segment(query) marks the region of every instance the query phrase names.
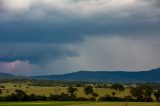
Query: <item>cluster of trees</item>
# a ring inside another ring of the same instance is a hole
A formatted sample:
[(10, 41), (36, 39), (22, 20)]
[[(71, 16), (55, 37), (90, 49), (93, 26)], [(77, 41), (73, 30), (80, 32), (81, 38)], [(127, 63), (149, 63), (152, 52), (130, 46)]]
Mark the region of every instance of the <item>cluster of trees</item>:
[[(134, 102), (132, 101), (139, 102), (149, 102), (153, 101), (153, 98), (151, 97), (155, 96), (156, 100), (156, 101), (160, 101), (160, 87), (159, 85), (154, 83), (147, 84), (141, 85), (143, 84), (134, 84), (138, 86), (134, 87), (131, 87), (130, 90), (130, 95), (127, 96), (122, 98), (123, 97), (117, 97), (116, 95), (116, 91), (119, 92), (124, 92), (125, 88), (126, 89), (123, 85), (124, 84), (115, 84), (107, 85), (107, 83), (87, 82), (80, 82), (72, 81), (74, 82), (58, 81), (39, 80), (15, 79), (13, 80), (13, 82), (19, 83), (19, 85), (14, 85), (14, 87), (18, 90), (15, 90), (15, 93), (13, 93), (10, 95), (3, 97), (5, 96), (0, 97), (0, 100), (1, 101), (89, 101), (97, 100), (102, 101), (129, 101)], [(55, 94), (56, 95), (50, 94), (50, 96), (49, 97), (32, 94), (31, 95), (27, 95), (26, 92), (17, 89), (21, 89), (20, 84), (21, 83), (26, 83), (28, 84), (27, 88), (28, 90), (30, 86), (66, 86), (68, 87), (67, 90), (68, 93)], [(98, 94), (94, 92), (93, 87), (96, 88), (110, 88), (115, 90), (111, 95), (107, 95), (103, 97), (99, 97), (99, 95)], [(81, 87), (85, 88), (83, 90), (87, 97), (77, 97), (75, 93), (79, 90), (75, 87)], [(0, 96), (3, 92), (3, 90), (1, 90), (5, 88), (5, 86), (0, 86)], [(4, 80), (4, 79), (0, 81), (1, 82), (10, 82), (10, 80)]]
[(160, 101), (160, 90), (158, 90), (154, 92), (154, 96), (156, 97), (156, 101)]
[[(108, 95), (104, 96), (105, 97), (101, 97), (100, 96), (99, 101), (122, 101), (137, 102), (152, 102), (153, 100), (152, 96), (154, 95), (156, 99), (156, 101), (160, 102), (160, 90), (155, 90), (150, 86), (145, 85), (141, 85), (136, 87), (131, 87), (130, 91), (130, 95), (127, 96), (123, 98), (122, 97), (118, 97), (114, 96), (115, 94), (115, 92), (112, 93), (112, 96)], [(117, 89), (114, 84), (113, 88), (116, 90), (121, 91), (119, 88), (121, 88), (119, 84), (118, 86), (116, 83), (116, 86), (118, 87)], [(122, 90), (123, 92), (123, 89)]]
[[(97, 93), (94, 92), (94, 90), (93, 90), (93, 86), (85, 86), (83, 91), (84, 91), (84, 93), (89, 97), (86, 100), (88, 99), (88, 100), (95, 100), (96, 97), (100, 96)], [(67, 88), (67, 91), (69, 94), (70, 97), (75, 97), (76, 98), (76, 94), (74, 93), (79, 90), (78, 89), (73, 87), (69, 87)], [(79, 99), (82, 99), (82, 98), (79, 98)], [(84, 98), (83, 99), (84, 99)]]
[[(20, 90), (16, 89), (15, 92), (10, 95), (3, 97), (5, 96), (0, 97), (0, 101), (94, 101), (98, 99), (96, 99), (99, 95), (94, 92), (93, 87), (94, 86), (85, 86), (83, 90), (84, 92), (88, 97), (89, 98), (81, 97), (77, 97), (76, 95), (76, 91), (77, 93), (78, 89), (74, 87), (68, 87), (67, 90), (68, 93), (55, 94), (56, 95), (51, 94), (47, 98), (47, 96), (34, 95), (36, 94), (27, 95), (25, 91)], [(152, 87), (144, 85), (143, 86), (141, 85), (142, 86), (132, 87), (130, 90), (130, 94), (132, 94), (128, 96), (121, 98), (123, 97), (117, 97), (115, 92), (112, 93), (112, 95), (107, 95), (103, 97), (99, 97), (98, 101), (119, 101), (123, 102), (127, 100), (127, 101), (132, 102), (149, 102), (153, 101), (152, 96), (153, 95), (155, 96), (157, 101), (160, 101), (160, 90), (158, 90), (154, 91)], [(124, 89), (123, 85), (118, 84), (114, 84), (113, 86), (112, 84), (112, 89), (114, 89), (120, 92), (124, 91), (125, 87)], [(2, 90), (0, 90), (0, 94), (2, 94)]]
[[(153, 100), (153, 98), (151, 97), (155, 96), (156, 100), (156, 101), (160, 102), (160, 89), (157, 87), (145, 84), (144, 85), (142, 84), (140, 85), (135, 86), (137, 87), (131, 87), (130, 90), (130, 95), (123, 97), (118, 97), (116, 96), (116, 92), (112, 92), (112, 95), (107, 95), (103, 97), (99, 97), (99, 99), (97, 100), (102, 101), (120, 101), (124, 102), (122, 101), (138, 102), (152, 102)], [(125, 89), (125, 87), (121, 84), (113, 84), (111, 87), (111, 89), (113, 89), (119, 92), (123, 92)], [(155, 90), (156, 89), (158, 90)]]
[[(98, 94), (94, 93), (93, 90), (92, 86), (86, 86), (85, 88), (84, 86), (84, 91), (86, 95), (91, 95), (91, 94), (95, 97), (87, 97), (89, 98), (81, 97), (77, 97), (75, 93), (77, 90), (78, 92), (78, 89), (73, 87), (68, 87), (67, 89), (68, 93), (67, 94), (65, 93), (61, 93), (60, 95), (56, 94), (55, 95), (51, 94), (50, 95), (49, 97), (45, 96), (35, 95), (36, 94), (27, 95), (25, 91), (17, 89), (14, 91), (16, 92), (11, 94), (11, 95), (0, 97), (0, 101), (94, 101), (97, 99), (93, 98), (98, 96)], [(0, 90), (1, 93), (3, 91), (1, 90)]]
[(131, 88), (130, 93), (133, 99), (137, 100), (138, 101), (147, 101), (148, 102), (153, 101), (152, 96), (153, 92), (153, 88), (149, 86), (144, 85), (142, 86), (138, 86), (134, 88)]
[(107, 83), (96, 82), (82, 81), (58, 81), (54, 80), (38, 79), (32, 79), (18, 78), (10, 79), (4, 78), (0, 78), (0, 83), (14, 83), (25, 84), (23, 83), (28, 84), (32, 86), (48, 86), (46, 87), (53, 86), (58, 86), (67, 87), (71, 86), (76, 87), (85, 87), (87, 85), (94, 84), (92, 85), (97, 85), (97, 84), (102, 86), (103, 85)]
[(93, 86), (88, 86), (84, 87), (84, 93), (89, 96), (88, 97), (88, 99), (90, 95), (94, 97), (98, 97), (99, 95), (93, 91)]
[[(126, 101), (126, 98), (118, 97), (109, 95), (105, 95), (107, 96), (101, 97), (97, 100), (100, 101), (110, 101), (115, 102), (113, 101), (120, 102), (125, 102)], [(127, 101), (131, 101), (129, 102), (133, 101), (134, 101), (134, 100), (130, 98), (131, 99), (127, 99)]]
[(113, 84), (111, 87), (111, 89), (113, 89), (117, 91), (121, 92), (125, 90), (125, 87), (121, 84), (116, 83), (118, 84)]

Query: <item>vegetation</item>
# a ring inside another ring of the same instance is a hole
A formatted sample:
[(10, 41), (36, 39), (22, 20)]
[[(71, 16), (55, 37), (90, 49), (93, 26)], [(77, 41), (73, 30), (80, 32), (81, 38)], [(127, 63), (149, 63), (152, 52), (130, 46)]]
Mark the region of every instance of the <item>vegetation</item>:
[(0, 88), (0, 96), (2, 94), (2, 90)]
[(124, 86), (120, 84), (113, 84), (111, 87), (111, 89), (113, 89), (117, 91), (121, 92), (125, 90)]
[(68, 86), (67, 90), (70, 95), (70, 96), (74, 96), (76, 91), (79, 90), (77, 88), (69, 87)]
[[(7, 80), (4, 80), (4, 82), (0, 83), (1, 88), (0, 89), (0, 101), (112, 101), (116, 102), (118, 101), (123, 102), (127, 100), (129, 102), (145, 102), (160, 101), (160, 93), (159, 84), (152, 83), (142, 84), (119, 84), (109, 83), (87, 82), (73, 82), (57, 81), (39, 80), (15, 79), (11, 81)], [(44, 85), (44, 82), (48, 83)]]
[(157, 91), (156, 92), (155, 90), (154, 95), (156, 99), (156, 101), (160, 101), (160, 90)]
[(153, 90), (150, 86), (142, 85), (140, 86), (139, 86), (135, 88), (131, 88), (130, 92), (132, 96), (132, 98), (133, 98), (137, 101), (145, 101), (149, 102), (153, 101), (152, 97), (151, 97), (153, 93)]
[(88, 96), (93, 94), (93, 87), (91, 86), (85, 86), (84, 89), (85, 94), (88, 95)]

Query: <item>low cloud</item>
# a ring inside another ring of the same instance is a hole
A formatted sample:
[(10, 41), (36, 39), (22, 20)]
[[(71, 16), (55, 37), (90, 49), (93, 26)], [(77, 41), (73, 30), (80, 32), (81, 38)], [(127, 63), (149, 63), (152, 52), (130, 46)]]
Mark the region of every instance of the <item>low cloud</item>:
[(22, 61), (27, 61), (32, 64), (35, 64), (44, 65), (50, 62), (57, 61), (55, 60), (67, 59), (65, 58), (72, 56), (70, 57), (78, 56), (78, 53), (77, 55), (76, 51), (71, 50), (64, 46), (48, 44), (1, 44), (0, 47), (1, 48), (0, 55), (0, 61), (3, 62), (13, 62), (17, 60)]

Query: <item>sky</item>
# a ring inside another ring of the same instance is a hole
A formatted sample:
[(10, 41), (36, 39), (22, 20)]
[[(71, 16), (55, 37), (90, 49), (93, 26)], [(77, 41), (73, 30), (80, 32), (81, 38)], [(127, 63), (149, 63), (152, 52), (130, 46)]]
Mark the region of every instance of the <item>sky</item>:
[(0, 72), (11, 73), (17, 75), (39, 75), (60, 74), (79, 71), (79, 70), (96, 71), (139, 71), (139, 70), (143, 71), (152, 69), (160, 66), (160, 0), (0, 0)]

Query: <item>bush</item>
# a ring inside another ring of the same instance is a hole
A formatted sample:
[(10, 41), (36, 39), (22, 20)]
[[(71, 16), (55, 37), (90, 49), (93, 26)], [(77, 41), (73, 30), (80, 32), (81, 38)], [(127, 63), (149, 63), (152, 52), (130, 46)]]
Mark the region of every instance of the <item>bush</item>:
[(126, 100), (123, 98), (117, 97), (113, 97), (109, 95), (105, 95), (107, 96), (101, 97), (97, 100), (100, 101), (113, 101), (120, 102), (124, 102)]

